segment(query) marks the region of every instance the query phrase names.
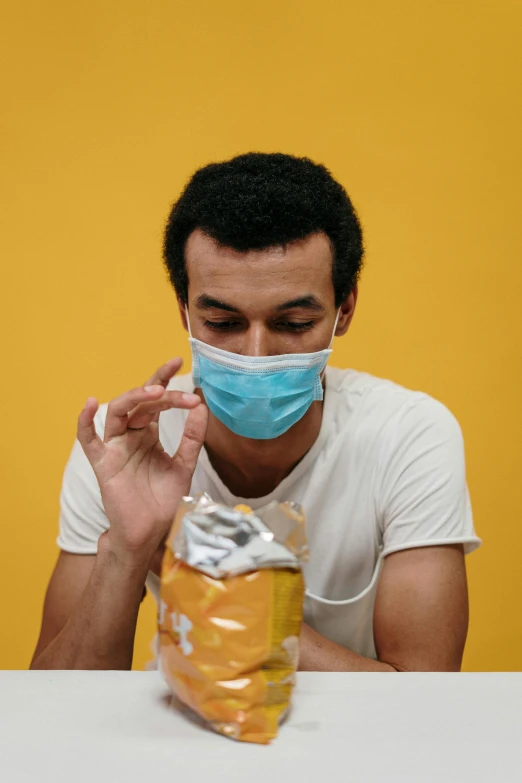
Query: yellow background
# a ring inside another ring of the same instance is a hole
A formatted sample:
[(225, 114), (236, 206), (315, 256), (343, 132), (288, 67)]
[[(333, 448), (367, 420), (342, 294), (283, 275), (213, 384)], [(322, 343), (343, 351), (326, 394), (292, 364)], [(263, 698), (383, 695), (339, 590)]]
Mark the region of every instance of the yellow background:
[[(45, 586), (55, 560), (60, 478), (74, 438), (77, 414), (89, 394), (106, 400), (139, 382), (171, 355), (190, 356), (160, 259), (163, 223), (170, 205), (195, 167), (248, 150), (285, 151), (323, 161), (349, 190), (366, 231), (367, 261), (355, 322), (348, 337), (335, 342), (335, 364), (362, 369), (436, 396), (456, 414), (464, 431), (476, 528), (486, 543), (468, 560), (472, 618), (464, 667), (471, 670), (522, 669), (520, 522), (522, 242), (519, 217), (522, 201), (521, 6), (518, 0), (441, 0), (287, 1), (97, 0), (88, 3), (11, 1), (3, 3), (0, 29), (1, 119), (2, 385), (2, 533), (0, 541), (0, 668), (26, 668), (36, 639)], [(156, 619), (150, 597), (141, 612), (134, 665), (143, 666)]]

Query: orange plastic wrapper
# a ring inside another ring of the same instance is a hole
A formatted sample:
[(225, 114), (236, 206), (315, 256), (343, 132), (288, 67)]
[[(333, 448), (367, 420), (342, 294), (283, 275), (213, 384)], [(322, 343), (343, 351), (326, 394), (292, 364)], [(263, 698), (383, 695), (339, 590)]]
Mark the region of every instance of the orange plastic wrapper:
[(297, 668), (304, 590), (301, 566), (308, 554), (304, 529), (304, 514), (296, 504), (270, 504), (254, 513), (247, 507), (226, 508), (203, 495), (200, 499), (183, 498), (168, 539), (162, 566), (159, 626), (159, 663), (164, 676), (176, 696), (217, 732), (238, 740), (266, 744), (276, 736), (279, 725), (288, 712)]

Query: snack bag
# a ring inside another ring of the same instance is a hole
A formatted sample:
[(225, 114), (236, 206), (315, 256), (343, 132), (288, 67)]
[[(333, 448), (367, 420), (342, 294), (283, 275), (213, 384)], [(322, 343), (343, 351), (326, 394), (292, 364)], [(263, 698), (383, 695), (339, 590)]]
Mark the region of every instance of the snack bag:
[(216, 503), (205, 495), (197, 499), (183, 498), (168, 539), (162, 565), (159, 625), (159, 663), (164, 676), (177, 697), (199, 715), (215, 731), (239, 740), (266, 744), (277, 735), (278, 726), (288, 711), (298, 662), (298, 648), (304, 592), (301, 564), (308, 554), (304, 530), (304, 516), (299, 506), (274, 502), (255, 512), (244, 506), (229, 508)]

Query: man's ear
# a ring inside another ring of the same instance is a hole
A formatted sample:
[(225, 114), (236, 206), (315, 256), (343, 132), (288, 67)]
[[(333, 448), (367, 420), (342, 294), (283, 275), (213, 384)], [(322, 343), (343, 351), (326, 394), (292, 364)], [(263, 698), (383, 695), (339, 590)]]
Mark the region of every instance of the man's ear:
[(180, 316), (184, 330), (188, 332), (187, 310), (187, 306), (179, 296), (177, 300)]
[(356, 282), (350, 294), (340, 306), (340, 313), (335, 333), (335, 337), (343, 336), (347, 332), (353, 318), (358, 297), (358, 285)]

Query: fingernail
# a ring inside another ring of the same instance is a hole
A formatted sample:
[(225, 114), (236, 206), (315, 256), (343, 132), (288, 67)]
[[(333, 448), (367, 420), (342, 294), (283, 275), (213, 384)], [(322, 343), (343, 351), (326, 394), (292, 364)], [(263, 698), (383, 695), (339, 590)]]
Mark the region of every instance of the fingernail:
[(200, 399), (198, 395), (190, 393), (182, 393), (181, 396), (184, 401), (192, 403), (196, 402), (200, 402)]
[(160, 390), (164, 392), (164, 390), (163, 386), (157, 385), (152, 385), (150, 386), (146, 386), (145, 385), (144, 390), (149, 393), (155, 393)]

